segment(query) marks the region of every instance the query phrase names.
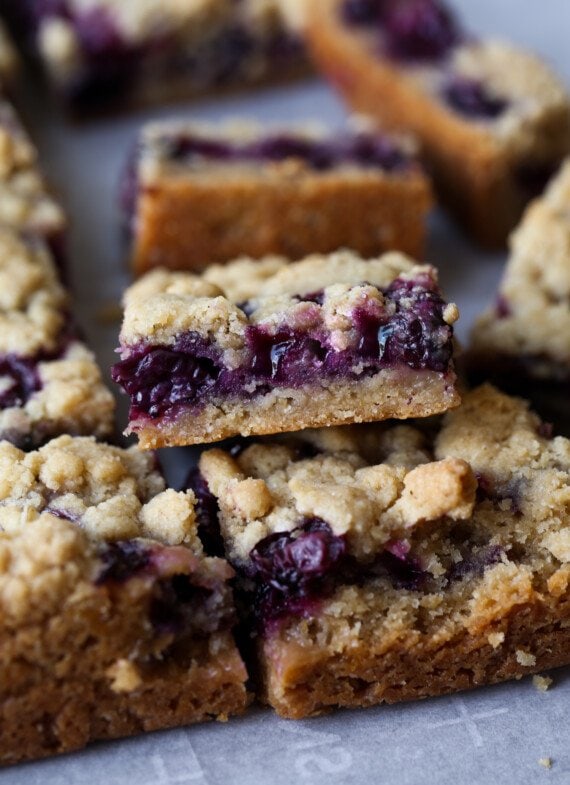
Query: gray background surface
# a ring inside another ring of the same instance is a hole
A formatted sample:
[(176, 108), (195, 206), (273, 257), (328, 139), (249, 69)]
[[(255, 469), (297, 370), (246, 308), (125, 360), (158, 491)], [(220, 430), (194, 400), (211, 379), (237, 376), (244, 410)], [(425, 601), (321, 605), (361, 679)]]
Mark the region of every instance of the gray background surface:
[[(101, 745), (62, 758), (15, 767), (0, 773), (0, 783), (14, 785), (233, 785), (308, 783), (328, 785), (342, 784), (455, 785), (462, 783), (570, 783), (570, 669), (554, 672), (554, 685), (548, 693), (538, 693), (528, 678), (520, 682), (417, 703), (352, 712), (342, 712), (309, 721), (295, 722), (279, 720), (266, 710), (254, 708), (246, 717), (223, 724), (210, 724)], [(257, 92), (215, 101), (211, 100), (80, 126), (66, 125), (41, 91), (30, 91), (21, 106), (40, 149), (45, 167), (59, 191), (72, 219), (73, 279), (77, 314), (105, 369), (113, 362), (119, 324), (102, 321), (100, 311), (117, 302), (128, 279), (118, 227), (116, 196), (118, 174), (140, 123), (148, 118), (176, 114), (206, 119), (249, 114), (265, 121), (317, 118), (333, 124), (341, 121), (345, 113), (325, 85), (314, 82), (304, 85)], [(473, 30), (509, 38), (536, 50), (553, 63), (570, 86), (570, 0), (453, 0)], [(464, 339), (474, 316), (492, 295), (500, 274), (502, 257), (480, 253), (460, 237), (443, 216), (434, 215), (428, 258), (440, 267), (445, 292), (457, 301), (463, 314), (458, 334)], [(190, 451), (172, 450), (166, 458), (171, 481), (179, 483), (192, 459)], [(537, 763), (543, 757), (552, 757), (553, 765), (549, 771)]]

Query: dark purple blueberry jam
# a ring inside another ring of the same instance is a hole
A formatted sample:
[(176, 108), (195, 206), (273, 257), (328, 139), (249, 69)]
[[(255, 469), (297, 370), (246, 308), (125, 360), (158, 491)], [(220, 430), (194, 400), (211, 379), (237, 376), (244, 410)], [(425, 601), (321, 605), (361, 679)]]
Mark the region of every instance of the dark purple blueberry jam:
[(497, 118), (505, 112), (508, 107), (508, 101), (491, 94), (483, 83), (477, 80), (461, 77), (455, 77), (444, 87), (443, 96), (448, 106), (459, 114), (471, 119), (479, 119), (492, 120)]
[(350, 164), (366, 167), (379, 167), (386, 171), (402, 170), (410, 166), (411, 158), (389, 138), (371, 133), (362, 133), (338, 135), (330, 139), (312, 139), (284, 134), (274, 134), (249, 143), (239, 144), (226, 140), (218, 140), (180, 134), (166, 137), (162, 141), (165, 153), (170, 160), (181, 161), (197, 156), (215, 160), (232, 162), (247, 161), (271, 161), (278, 162), (293, 158), (301, 159), (315, 170), (325, 171), (343, 164)]
[(541, 422), (538, 427), (537, 432), (540, 437), (549, 440), (553, 439), (554, 429), (554, 425), (549, 422)]
[(52, 351), (42, 351), (31, 357), (22, 357), (12, 354), (0, 356), (0, 410), (12, 407), (20, 407), (25, 405), (32, 395), (41, 389), (41, 382), (38, 370), (39, 363), (53, 361), (61, 358), (69, 346), (70, 342), (75, 338), (77, 330), (69, 318), (67, 324), (59, 337), (56, 349)]
[(345, 0), (341, 8), (342, 18), (347, 24), (354, 25), (366, 25), (379, 22), (387, 4), (386, 0)]
[(225, 596), (225, 587), (213, 589), (194, 584), (192, 575), (178, 574), (171, 577), (159, 580), (154, 587), (153, 594), (149, 609), (149, 618), (155, 630), (161, 634), (172, 634), (178, 637), (190, 634), (194, 635), (199, 634), (208, 635), (219, 630), (224, 626), (230, 626), (234, 620), (233, 611)]
[(330, 592), (333, 587), (332, 578), (339, 569), (346, 554), (346, 544), (344, 538), (335, 536), (328, 524), (319, 519), (310, 519), (293, 531), (270, 535), (263, 540), (251, 551), (248, 575), (257, 586), (256, 613), (264, 623), (286, 613), (301, 613)]
[(509, 302), (503, 295), (499, 295), (496, 300), (495, 307), (495, 311), (498, 319), (503, 319), (509, 317), (513, 313)]
[(23, 358), (12, 355), (0, 357), (0, 378), (2, 382), (2, 390), (0, 394), (0, 409), (6, 409), (12, 407), (21, 407), (28, 401), (31, 396), (41, 388), (41, 384), (37, 367), (38, 361), (34, 358)]
[(212, 494), (206, 481), (199, 469), (195, 468), (191, 471), (186, 483), (186, 487), (192, 490), (196, 498), (195, 510), (198, 533), (207, 554), (211, 556), (223, 556), (225, 552), (218, 521), (218, 513), (219, 509), (216, 497)]
[(504, 553), (504, 549), (498, 545), (489, 545), (481, 548), (475, 552), (470, 553), (449, 569), (446, 577), (449, 582), (453, 582), (468, 577), (480, 577), (484, 572), (486, 568), (500, 562)]
[(114, 543), (107, 543), (102, 547), (99, 555), (102, 565), (101, 569), (94, 583), (99, 586), (109, 582), (123, 583), (147, 568), (151, 561), (152, 552), (138, 541), (122, 541)]
[(241, 367), (231, 370), (225, 367), (218, 349), (194, 332), (184, 335), (171, 347), (138, 346), (129, 349), (129, 356), (114, 366), (111, 376), (131, 397), (131, 419), (173, 416), (182, 408), (199, 408), (218, 396), (235, 399), (265, 394), (274, 388), (298, 388), (318, 383), (323, 379), (361, 379), (388, 367), (403, 367), (444, 373), (448, 371), (452, 355), (452, 328), (443, 321), (444, 302), (428, 275), (414, 280), (396, 279), (384, 292), (386, 300), (391, 305), (389, 310), (378, 307), (377, 302), (358, 308), (353, 315), (357, 339), (353, 347), (337, 351), (330, 343), (329, 335), (319, 320), (319, 304), (313, 300), (317, 326), (305, 332), (286, 325), (272, 333), (265, 325), (249, 325), (246, 330), (247, 359)]
[(388, 54), (395, 59), (403, 61), (438, 61), (445, 57), (449, 52), (462, 38), (455, 19), (450, 10), (438, 0), (397, 0), (392, 2), (383, 22), (383, 26)]

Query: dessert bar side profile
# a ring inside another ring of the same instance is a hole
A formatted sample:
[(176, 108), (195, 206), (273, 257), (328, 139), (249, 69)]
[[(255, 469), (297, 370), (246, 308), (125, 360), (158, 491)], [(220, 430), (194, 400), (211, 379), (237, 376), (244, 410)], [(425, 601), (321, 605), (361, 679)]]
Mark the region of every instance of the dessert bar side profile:
[(543, 197), (530, 205), (520, 225), (511, 238), (511, 253), (493, 305), (478, 319), (473, 330), (470, 357), (472, 369), (506, 382), (508, 377), (523, 390), (525, 382), (531, 379), (543, 381), (546, 386), (550, 383), (570, 384), (570, 159), (568, 159), (558, 175), (548, 187)]
[[(212, 269), (203, 277), (157, 270), (140, 279), (125, 294), (125, 314), (121, 335), (121, 361), (113, 367), (113, 378), (131, 398), (129, 433), (136, 433), (143, 448), (205, 443), (237, 435), (255, 435), (370, 420), (423, 416), (443, 412), (459, 403), (453, 367), (453, 325), (458, 317), (457, 307), (442, 300), (434, 267), (418, 265), (396, 252), (369, 261), (347, 251), (327, 256), (312, 256), (296, 264), (273, 258), (260, 261), (244, 260)], [(236, 288), (241, 300), (236, 300), (235, 280), (251, 281)]]

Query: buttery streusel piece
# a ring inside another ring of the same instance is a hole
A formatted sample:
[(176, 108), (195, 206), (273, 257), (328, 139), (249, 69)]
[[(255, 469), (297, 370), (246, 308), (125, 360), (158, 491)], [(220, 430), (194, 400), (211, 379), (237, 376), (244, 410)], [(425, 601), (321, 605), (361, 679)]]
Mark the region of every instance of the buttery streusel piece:
[(570, 395), (570, 158), (547, 189), (543, 197), (530, 205), (522, 222), (511, 238), (511, 254), (494, 305), (485, 312), (475, 324), (469, 356), (470, 369), (475, 375), (491, 377), (499, 383), (517, 387), (521, 392), (530, 381), (558, 384)]
[(77, 337), (70, 317), (68, 296), (59, 281), (55, 267), (44, 243), (36, 237), (18, 233), (6, 228), (0, 228), (0, 437), (26, 448), (33, 447), (60, 433), (83, 434), (101, 437), (109, 436), (113, 433), (114, 399), (103, 383), (93, 355)]
[(458, 317), (457, 306), (443, 302), (434, 267), (417, 265), (396, 252), (368, 262), (348, 251), (288, 264), (284, 259), (243, 260), (210, 269), (203, 277), (160, 270), (149, 273), (126, 292), (125, 316), (121, 334), (121, 361), (113, 367), (113, 377), (131, 397), (129, 433), (136, 433), (143, 448), (211, 442), (235, 435), (267, 434), (318, 426), (428, 415), (445, 411), (459, 403), (453, 368), (453, 324)]
[(232, 637), (235, 614), (229, 581), (234, 571), (221, 559), (204, 557), (196, 529), (193, 493), (168, 490), (156, 468), (153, 456), (96, 443), (94, 439), (60, 436), (36, 452), (23, 453), (7, 442), (0, 442), (0, 609), (2, 632), (0, 650), (0, 764), (75, 750), (94, 740), (107, 739), (215, 718), (224, 719), (247, 706), (246, 671)]
[(306, 4), (305, 30), (314, 57), (353, 110), (377, 118), (386, 128), (415, 133), (420, 141), (442, 199), (478, 241), (488, 245), (503, 244), (530, 198), (537, 196), (570, 148), (570, 99), (563, 84), (540, 59), (514, 46), (493, 40), (479, 40), (465, 32), (442, 0), (316, 0)]
[(123, 208), (132, 243), (132, 263), (136, 274), (160, 266), (176, 269), (201, 270), (211, 263), (223, 263), (242, 255), (258, 258), (277, 253), (297, 260), (311, 253), (329, 253), (345, 247), (368, 256), (395, 249), (419, 259), (423, 256), (426, 215), (431, 203), (429, 182), (413, 155), (413, 147), (404, 140), (380, 134), (364, 122), (333, 133), (318, 125), (284, 125), (264, 128), (258, 124), (236, 121), (218, 125), (183, 122), (158, 122), (144, 128), (123, 182)]
[(426, 697), (513, 678), (570, 663), (570, 440), (552, 437), (524, 402), (485, 386), (468, 394), (460, 407), (438, 423), (371, 425), (319, 430), (240, 445), (228, 453), (217, 448), (202, 454), (196, 486), (202, 526), (214, 534), (218, 523), (228, 559), (236, 568), (253, 616), (263, 696), (283, 717), (302, 718), (337, 706), (354, 707)]
[(38, 3), (33, 0), (4, 0), (5, 11), (22, 38), (27, 39), (55, 87), (73, 109), (83, 111), (184, 98), (208, 90), (247, 85), (269, 79), (280, 79), (300, 73), (306, 68), (299, 39), (288, 27), (277, 0), (161, 0), (59, 0), (55, 3)]

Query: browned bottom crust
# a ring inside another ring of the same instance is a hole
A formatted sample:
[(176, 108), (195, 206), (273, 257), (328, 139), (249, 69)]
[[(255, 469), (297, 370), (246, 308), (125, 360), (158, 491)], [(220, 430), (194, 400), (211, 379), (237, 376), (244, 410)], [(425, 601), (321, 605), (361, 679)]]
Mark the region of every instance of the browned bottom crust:
[(299, 259), (311, 253), (329, 253), (344, 247), (357, 251), (364, 256), (372, 256), (388, 250), (398, 250), (418, 259), (423, 258), (426, 214), (431, 204), (430, 187), (425, 176), (419, 172), (393, 176), (368, 172), (320, 175), (304, 171), (297, 176), (266, 176), (245, 173), (238, 178), (181, 176), (164, 178), (144, 187), (139, 198), (132, 262), (135, 273), (140, 274), (156, 266), (197, 271), (212, 263), (223, 263), (243, 255), (258, 258), (273, 254)]
[(337, 19), (337, 4), (324, 0), (312, 5), (307, 33), (312, 53), (316, 61), (352, 109), (376, 119), (386, 128), (414, 133), (420, 141), (441, 200), (477, 242), (488, 247), (503, 247), (510, 232), (518, 222), (528, 198), (516, 185), (508, 158), (491, 135), (458, 117), (454, 117), (418, 88), (396, 68), (369, 53), (354, 34)]
[[(478, 634), (465, 634), (441, 645), (419, 634), (415, 640), (400, 640), (382, 651), (376, 651), (370, 641), (363, 638), (361, 646), (339, 655), (330, 647), (303, 647), (295, 643), (281, 643), (278, 638), (268, 640), (258, 647), (264, 683), (262, 696), (282, 717), (296, 719), (319, 714), (336, 707), (363, 707), (436, 696), (513, 679), (570, 663), (570, 603), (567, 599), (563, 604), (551, 607), (541, 602), (519, 606), (505, 623), (487, 628)], [(489, 635), (500, 630), (505, 635), (504, 642), (494, 648), (489, 641)]]
[(153, 449), (169, 446), (180, 446), (213, 442), (238, 435), (244, 436), (272, 434), (318, 427), (385, 420), (392, 418), (403, 419), (428, 416), (444, 412), (460, 404), (460, 397), (455, 388), (455, 375), (407, 369), (384, 370), (372, 377), (357, 381), (333, 381), (326, 387), (298, 389), (277, 389), (264, 396), (232, 402), (208, 404), (198, 412), (182, 412), (174, 419), (131, 421), (127, 433), (137, 433), (142, 449)]
[(141, 605), (142, 597), (135, 591), (122, 598), (119, 609), (101, 590), (87, 589), (88, 597), (71, 604), (65, 613), (3, 635), (0, 645), (0, 765), (78, 750), (91, 741), (115, 738), (217, 718), (223, 720), (244, 710), (250, 701), (245, 686), (247, 674), (230, 632), (218, 633), (197, 641), (180, 641), (167, 648), (159, 642), (149, 625)]

